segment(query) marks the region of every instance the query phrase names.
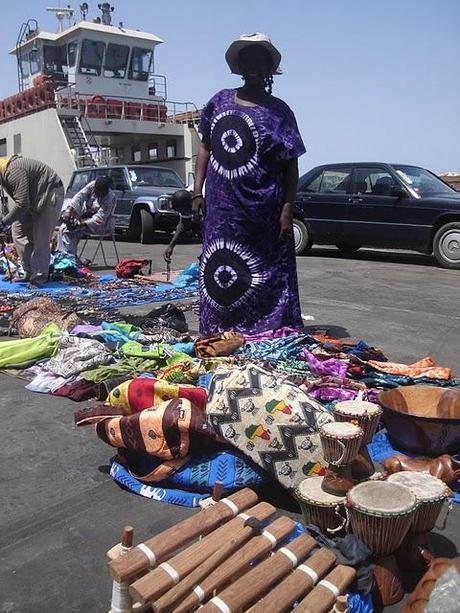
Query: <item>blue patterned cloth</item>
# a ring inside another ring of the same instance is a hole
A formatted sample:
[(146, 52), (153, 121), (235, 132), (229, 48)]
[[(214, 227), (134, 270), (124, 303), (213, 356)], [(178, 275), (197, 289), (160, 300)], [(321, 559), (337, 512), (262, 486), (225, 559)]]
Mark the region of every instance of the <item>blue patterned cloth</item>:
[[(209, 496), (217, 480), (223, 482), (223, 491), (228, 492), (245, 487), (261, 485), (267, 481), (267, 477), (263, 470), (256, 466), (242, 455), (232, 451), (220, 451), (196, 456), (179, 469), (166, 481), (159, 482), (152, 486), (147, 486), (132, 476), (120, 463), (113, 461), (111, 471), (112, 478), (128, 489), (140, 495), (172, 504), (178, 504), (184, 506), (197, 506), (200, 500)], [(160, 462), (153, 457), (143, 453), (145, 460), (144, 465), (138, 468), (146, 475)]]

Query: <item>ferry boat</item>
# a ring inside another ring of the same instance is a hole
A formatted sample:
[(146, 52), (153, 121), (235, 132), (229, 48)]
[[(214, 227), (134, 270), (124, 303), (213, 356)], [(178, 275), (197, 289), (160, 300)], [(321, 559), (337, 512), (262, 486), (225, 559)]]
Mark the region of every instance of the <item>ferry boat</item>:
[(114, 8), (106, 1), (98, 5), (101, 14), (93, 19), (88, 18), (88, 3), (80, 4), (80, 21), (74, 21), (75, 11), (71, 8), (51, 8), (58, 20), (58, 32), (41, 31), (37, 20), (31, 19), (22, 24), (15, 47), (10, 52), (17, 60), (18, 92), (0, 101), (0, 155), (19, 154), (44, 161), (56, 170), (67, 186), (74, 170), (81, 167), (115, 164), (157, 164), (174, 169), (186, 184), (190, 184), (200, 140), (197, 130), (199, 111), (193, 103), (169, 101), (167, 77), (156, 72), (155, 50), (164, 41), (154, 34), (112, 23)]

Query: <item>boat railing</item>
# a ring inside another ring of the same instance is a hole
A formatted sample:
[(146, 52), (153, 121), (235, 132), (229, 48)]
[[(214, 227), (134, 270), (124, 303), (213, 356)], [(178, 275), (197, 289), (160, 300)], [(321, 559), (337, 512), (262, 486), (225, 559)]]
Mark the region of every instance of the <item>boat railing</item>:
[(88, 119), (101, 119), (107, 121), (119, 120), (142, 121), (155, 122), (159, 124), (179, 123), (196, 124), (199, 120), (200, 112), (194, 103), (170, 101), (159, 98), (106, 97), (99, 95), (88, 96), (80, 94), (71, 88), (67, 87), (61, 90), (56, 91), (56, 106), (57, 110), (74, 111), (79, 113), (81, 117)]

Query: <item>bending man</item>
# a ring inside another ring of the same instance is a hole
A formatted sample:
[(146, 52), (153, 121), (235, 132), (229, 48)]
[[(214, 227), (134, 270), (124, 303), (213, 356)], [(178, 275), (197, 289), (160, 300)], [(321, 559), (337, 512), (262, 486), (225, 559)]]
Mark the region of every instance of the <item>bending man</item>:
[(4, 188), (13, 201), (9, 208), (9, 212), (0, 221), (0, 231), (5, 230), (11, 225), (13, 242), (25, 272), (25, 276), (18, 280), (29, 280), (36, 285), (41, 285), (48, 280), (50, 257), (50, 243), (54, 229), (60, 214), (64, 198), (64, 190), (62, 181), (52, 168), (41, 162), (20, 156), (13, 156), (0, 158), (0, 178)]
[(113, 215), (116, 204), (116, 197), (111, 188), (112, 181), (109, 177), (103, 176), (91, 182), (81, 190), (70, 200), (64, 204), (58, 235), (58, 243), (57, 247), (59, 251), (77, 256), (78, 241), (86, 234), (103, 234), (113, 231)]

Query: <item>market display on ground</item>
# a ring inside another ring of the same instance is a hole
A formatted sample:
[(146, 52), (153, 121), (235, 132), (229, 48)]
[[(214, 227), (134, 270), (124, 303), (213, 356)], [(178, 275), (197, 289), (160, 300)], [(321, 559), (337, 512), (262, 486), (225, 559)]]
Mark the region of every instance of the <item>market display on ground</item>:
[[(293, 110), (272, 92), (280, 71), (281, 53), (265, 33), (244, 34), (232, 41), (224, 56), (230, 72), (243, 78), (243, 86), (216, 91), (200, 111), (192, 104), (166, 101), (166, 78), (153, 74), (153, 48), (163, 40), (150, 33), (113, 26), (110, 3), (98, 4), (101, 16), (87, 22), (88, 4), (80, 5), (81, 21), (72, 25), (73, 8), (53, 9), (59, 21), (58, 34), (41, 33), (35, 20), (23, 23), (16, 47), (19, 93), (0, 101), (0, 375), (21, 380), (28, 392), (75, 402), (68, 427), (101, 445), (109, 469), (82, 463), (78, 470), (99, 471), (115, 495), (140, 501), (155, 514), (169, 504), (168, 525), (139, 525), (133, 512), (131, 525), (119, 525), (107, 547), (106, 601), (111, 613), (158, 612), (245, 612), (372, 613), (400, 603), (404, 613), (454, 611), (460, 597), (460, 558), (437, 556), (431, 532), (446, 529), (460, 502), (460, 382), (452, 368), (430, 350), (404, 363), (387, 354), (385, 339), (353, 338), (339, 332), (341, 320), (322, 326), (300, 308), (305, 288), (298, 280), (299, 259), (316, 243), (335, 244), (346, 258), (365, 245), (415, 249), (430, 256), (449, 274), (460, 268), (460, 196), (446, 182), (420, 166), (380, 163), (322, 164), (299, 179), (298, 160), (306, 151)], [(152, 256), (119, 258), (120, 233), (145, 245), (154, 241), (157, 231), (170, 233), (160, 261)], [(175, 248), (186, 235), (202, 242), (199, 258), (174, 266)], [(31, 146), (22, 127), (31, 119), (35, 143), (49, 139), (45, 147)], [(4, 601), (1, 611), (17, 611), (14, 601)], [(95, 269), (98, 254), (104, 261), (103, 275)], [(116, 263), (111, 269), (106, 262), (111, 249)], [(190, 509), (176, 521), (178, 507)], [(10, 533), (20, 543), (22, 532)]]

